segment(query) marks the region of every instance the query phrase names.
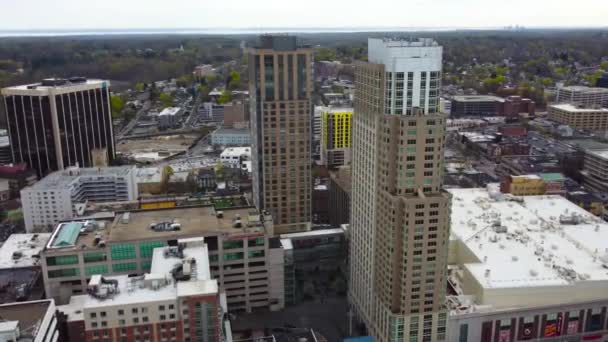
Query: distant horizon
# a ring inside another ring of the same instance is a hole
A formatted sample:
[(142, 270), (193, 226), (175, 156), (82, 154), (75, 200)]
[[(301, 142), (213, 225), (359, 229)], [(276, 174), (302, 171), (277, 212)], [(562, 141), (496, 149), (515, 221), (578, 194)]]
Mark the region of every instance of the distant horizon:
[(0, 29), (0, 38), (19, 37), (47, 37), (99, 35), (127, 35), (140, 34), (144, 35), (165, 34), (185, 35), (192, 34), (252, 34), (275, 33), (354, 33), (377, 32), (439, 32), (462, 31), (510, 31), (559, 30), (608, 30), (608, 26), (535, 26), (513, 25), (511, 26), (482, 27), (454, 26), (413, 26), (409, 27), (389, 26), (356, 26), (334, 27), (212, 27), (206, 28), (202, 27), (182, 28), (177, 27), (173, 28), (150, 27), (134, 28), (54, 28), (20, 29), (12, 30)]

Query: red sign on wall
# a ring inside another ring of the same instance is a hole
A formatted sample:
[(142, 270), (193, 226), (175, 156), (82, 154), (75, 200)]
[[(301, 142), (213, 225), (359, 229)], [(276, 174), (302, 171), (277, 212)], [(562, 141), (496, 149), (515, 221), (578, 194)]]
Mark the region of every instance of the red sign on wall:
[(555, 323), (548, 323), (545, 327), (544, 332), (544, 336), (547, 337), (557, 336), (557, 324)]

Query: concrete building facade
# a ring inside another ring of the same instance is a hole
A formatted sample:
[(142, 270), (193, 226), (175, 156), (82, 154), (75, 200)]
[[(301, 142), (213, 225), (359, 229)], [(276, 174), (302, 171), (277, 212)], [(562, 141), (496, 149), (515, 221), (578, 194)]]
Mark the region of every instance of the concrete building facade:
[(351, 154), (351, 134), (352, 108), (325, 108), (322, 113), (321, 120), (321, 163), (331, 168), (350, 164)]
[(4, 98), (3, 103), (7, 119), (13, 163), (26, 163), (28, 167), (37, 171), (39, 178), (53, 171), (61, 170), (70, 166), (90, 167), (97, 166), (107, 166), (115, 157), (115, 147), (111, 114), (109, 82), (104, 80), (91, 80), (83, 78), (67, 79), (45, 79), (41, 83), (5, 88), (1, 92)]
[(72, 297), (69, 304), (58, 307), (59, 311), (63, 313), (69, 326), (67, 340), (71, 342), (108, 340), (121, 341), (163, 341), (180, 342), (191, 341), (214, 342), (230, 342), (231, 338), (230, 326), (223, 316), (227, 311), (225, 297), (219, 288), (217, 280), (210, 277), (208, 250), (203, 238), (180, 239), (175, 246), (154, 248), (150, 272), (140, 277), (117, 276), (113, 277), (92, 276), (86, 289), (87, 294)]
[(298, 46), (295, 36), (268, 36), (260, 36), (258, 44), (248, 50), (248, 54), (252, 141), (253, 191), (254, 203), (260, 209), (270, 210), (275, 220), (276, 232), (283, 233), (310, 230), (311, 210), (311, 126), (312, 121), (311, 82), (312, 49)]
[(369, 63), (357, 63), (355, 76), (356, 92), (353, 126), (352, 196), (350, 231), (350, 273), (349, 300), (356, 316), (362, 321), (376, 342), (411, 341), (432, 342), (445, 340), (447, 312), (444, 307), (449, 227), (450, 196), (442, 190), (446, 117), (439, 113), (439, 95), (442, 65), (442, 47), (431, 39), (408, 40), (368, 39)]
[(71, 168), (51, 174), (31, 186), (21, 190), (21, 197), (24, 219), (27, 232), (38, 231), (51, 231), (57, 223), (63, 220), (68, 220), (74, 217), (76, 212), (75, 204), (84, 203), (88, 201), (97, 202), (128, 201), (136, 200), (138, 196), (137, 184), (135, 177), (135, 167), (127, 166), (123, 167), (89, 168)]
[[(60, 304), (67, 303), (70, 296), (85, 293), (89, 281), (93, 275), (142, 275), (150, 271), (154, 248), (175, 245), (176, 240), (203, 236), (208, 247), (212, 279), (218, 279), (221, 289), (226, 290), (228, 306), (231, 311), (251, 311), (258, 308), (280, 309), (284, 307), (285, 290), (284, 285), (284, 248), (277, 239), (273, 239), (273, 223), (270, 215), (261, 215), (253, 208), (217, 210), (208, 207), (175, 208), (126, 212), (119, 214), (110, 222), (99, 221), (95, 222), (75, 221), (58, 225), (42, 253), (41, 262), (47, 296), (54, 298)], [(79, 234), (81, 229), (85, 230), (85, 234)]]
[(586, 150), (584, 156), (583, 168), (582, 172), (583, 178), (583, 183), (585, 187), (598, 192), (604, 192), (608, 191), (608, 150)]
[(555, 102), (558, 104), (568, 104), (579, 105), (588, 108), (594, 108), (608, 107), (608, 89), (599, 87), (573, 86), (567, 86), (565, 87), (557, 87), (556, 97)]
[(343, 167), (336, 171), (335, 171), (330, 174), (329, 188), (329, 200), (328, 198), (329, 206), (328, 210), (329, 212), (329, 221), (332, 227), (337, 227), (350, 222), (351, 192), (351, 167)]
[(222, 128), (220, 128), (211, 134), (211, 145), (232, 146), (247, 146), (251, 145), (251, 133), (249, 129)]
[(548, 118), (578, 130), (589, 131), (603, 131), (608, 130), (608, 108), (588, 108), (570, 104), (557, 104), (548, 106)]

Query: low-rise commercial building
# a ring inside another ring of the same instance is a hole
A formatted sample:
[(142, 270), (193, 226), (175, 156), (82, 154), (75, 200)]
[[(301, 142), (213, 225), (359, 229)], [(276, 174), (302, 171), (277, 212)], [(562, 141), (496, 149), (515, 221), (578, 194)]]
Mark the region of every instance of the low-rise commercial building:
[(550, 173), (557, 173), (562, 171), (562, 168), (558, 159), (558, 158), (553, 155), (516, 155), (512, 156), (504, 156), (500, 158), (500, 163), (496, 168), (497, 175), (506, 176), (512, 175), (515, 176), (531, 174)]
[(332, 228), (299, 233), (283, 234), (280, 235), (281, 239), (289, 239), (292, 247), (294, 266), (295, 270), (312, 270), (319, 269), (332, 270), (340, 266), (346, 261), (347, 253), (347, 242), (345, 236), (345, 228)]
[(220, 128), (211, 134), (211, 145), (232, 146), (247, 146), (251, 145), (251, 134), (249, 129), (224, 128)]
[(452, 196), (451, 234), (449, 248), (448, 305), (451, 310), (447, 335), (450, 342), (463, 341), (473, 342), (534, 340), (545, 341), (604, 341), (608, 333), (606, 317), (608, 278), (606, 271), (608, 263), (608, 224), (560, 196), (529, 196), (516, 198), (500, 194), (496, 189), (449, 189)]
[(548, 118), (578, 130), (591, 131), (603, 131), (608, 130), (608, 108), (594, 108), (586, 107), (570, 104), (558, 104), (548, 106)]
[(518, 97), (520, 96), (511, 96), (504, 98), (487, 95), (470, 95), (466, 96), (456, 96), (452, 98), (450, 114), (454, 117), (465, 116), (504, 116), (508, 118), (517, 118), (521, 112), (531, 116), (535, 114), (535, 103), (529, 99)]
[(281, 309), (284, 305), (285, 292), (284, 285), (285, 251), (281, 244), (273, 242), (274, 227), (272, 217), (267, 214), (261, 214), (252, 208), (216, 210), (210, 206), (202, 206), (125, 212), (117, 215), (112, 222), (96, 221), (77, 221), (58, 224), (42, 254), (42, 266), (47, 296), (54, 298), (60, 304), (67, 303), (70, 296), (85, 293), (90, 279), (95, 275), (141, 275), (151, 271), (153, 252), (155, 248), (175, 245), (176, 240), (203, 236), (208, 247), (212, 279), (218, 279), (220, 287), (226, 291), (230, 311), (251, 311), (256, 308)]
[(9, 303), (19, 301), (37, 300), (45, 298), (44, 293), (43, 279), (40, 264), (40, 254), (50, 237), (50, 233), (42, 234), (11, 234), (0, 248), (0, 283), (3, 289), (0, 293), (0, 304)]
[(545, 193), (545, 185), (543, 181), (539, 176), (535, 175), (522, 175), (520, 176), (507, 176), (501, 183), (501, 192), (505, 193), (509, 193), (516, 196), (541, 195)]
[(181, 112), (181, 108), (177, 107), (169, 107), (162, 110), (158, 115), (158, 125), (159, 129), (163, 129), (174, 128), (178, 125), (178, 116)]
[(195, 67), (193, 73), (194, 77), (198, 79), (202, 79), (206, 77), (207, 76), (215, 75), (215, 70), (212, 65), (208, 64), (203, 64), (205, 65), (199, 65)]
[(20, 196), (20, 192), (24, 187), (33, 185), (38, 179), (36, 172), (32, 170), (28, 170), (26, 164), (21, 164), (17, 165), (0, 165), (0, 179), (4, 179), (9, 181), (9, 185), (10, 195), (11, 198), (16, 198)]
[(566, 194), (565, 183), (566, 179), (562, 173), (541, 173), (538, 175), (544, 183), (545, 191), (544, 193), (548, 195), (557, 194)]
[(593, 214), (600, 217), (603, 217), (604, 211), (604, 204), (603, 199), (591, 193), (583, 191), (574, 191), (566, 194), (566, 198), (575, 204)]
[(21, 190), (21, 197), (24, 219), (27, 232), (40, 231), (51, 231), (59, 221), (72, 219), (75, 215), (75, 204), (84, 203), (88, 201), (97, 202), (130, 201), (137, 199), (138, 195), (137, 186), (135, 178), (135, 167), (129, 166), (122, 167), (86, 168), (75, 167), (53, 173), (31, 186)]
[(59, 338), (59, 334), (57, 326), (56, 307), (53, 300), (44, 300), (13, 303), (0, 305), (0, 316), (3, 320), (0, 323), (0, 340), (8, 342), (56, 342)]
[(608, 89), (599, 87), (572, 86), (557, 87), (555, 103), (560, 104), (570, 104), (579, 105), (585, 107), (608, 107)]
[(233, 168), (243, 168), (243, 162), (251, 160), (251, 147), (231, 147), (225, 149), (220, 155), (220, 160), (225, 166)]
[(353, 108), (329, 108), (323, 108), (321, 115), (321, 160), (322, 164), (330, 168), (346, 165), (350, 164), (351, 146), (351, 127)]
[(178, 239), (173, 246), (154, 248), (149, 273), (136, 277), (121, 276), (107, 277), (100, 275), (93, 275), (87, 285), (86, 294), (72, 297), (69, 304), (57, 307), (66, 316), (68, 337), (69, 342), (109, 340), (122, 341), (166, 341), (183, 342), (188, 341), (231, 342), (230, 325), (224, 315), (227, 311), (225, 297), (216, 280), (212, 278), (210, 270), (208, 248), (203, 238)]
[(248, 102), (244, 101), (233, 101), (230, 103), (224, 104), (224, 119), (223, 126), (228, 128), (249, 127), (249, 106)]
[(164, 191), (163, 187), (167, 180), (168, 176), (165, 171), (164, 167), (150, 167), (146, 168), (138, 168), (135, 175), (137, 184), (138, 194), (160, 194)]

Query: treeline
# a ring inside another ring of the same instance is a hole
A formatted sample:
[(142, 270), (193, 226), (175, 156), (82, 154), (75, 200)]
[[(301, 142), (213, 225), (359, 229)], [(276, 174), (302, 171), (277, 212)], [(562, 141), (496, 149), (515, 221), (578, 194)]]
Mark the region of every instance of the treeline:
[(197, 64), (209, 64), (220, 65), (230, 60), (241, 59), (240, 39), (219, 37), (155, 36), (106, 36), (104, 37), (66, 37), (44, 38), (12, 38), (0, 39), (0, 86), (37, 81), (46, 77), (66, 77), (75, 75), (89, 77), (96, 77), (127, 82), (131, 84), (138, 82), (147, 82), (178, 77), (185, 74), (190, 74)]

